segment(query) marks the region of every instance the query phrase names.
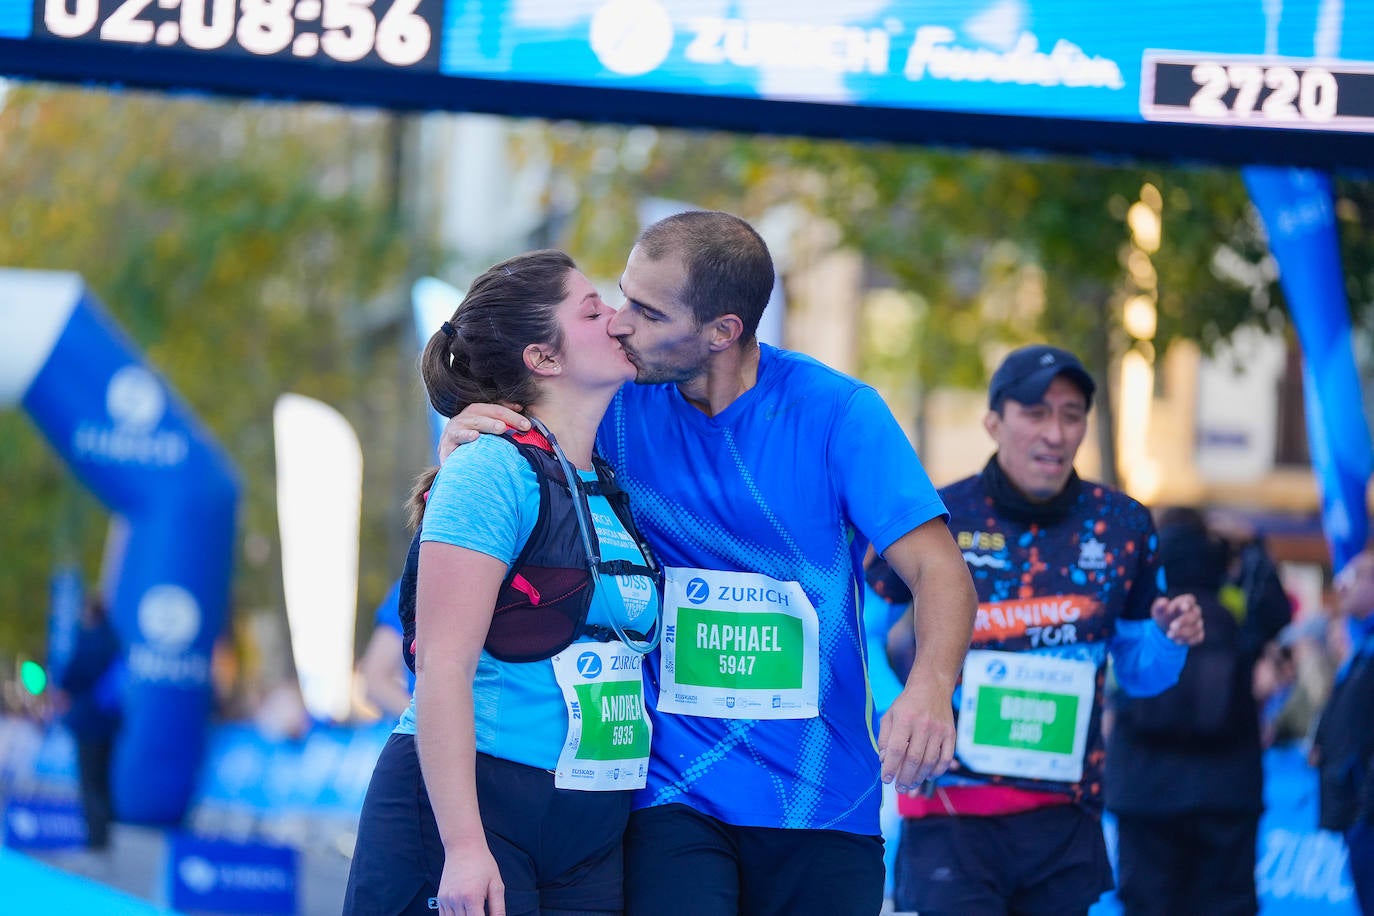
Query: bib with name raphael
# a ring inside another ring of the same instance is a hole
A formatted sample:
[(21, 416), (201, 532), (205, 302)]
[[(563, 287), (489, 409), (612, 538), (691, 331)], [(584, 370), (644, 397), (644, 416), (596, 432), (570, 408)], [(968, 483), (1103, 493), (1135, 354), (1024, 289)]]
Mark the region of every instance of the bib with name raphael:
[(818, 716), (819, 656), (819, 630), (816, 610), (797, 581), (780, 581), (760, 574), (670, 567), (665, 568), (664, 621), (657, 711), (717, 718), (756, 719), (798, 719)]
[(955, 752), (963, 764), (980, 773), (1077, 783), (1082, 777), (1088, 729), (1094, 701), (1097, 667), (1092, 661), (1036, 653), (974, 650), (967, 653), (963, 674)]
[(574, 643), (550, 659), (568, 711), (568, 731), (555, 771), (555, 785), (560, 788), (590, 791), (638, 790), (645, 787), (652, 729), (645, 712), (642, 671), (644, 656), (628, 649), (620, 642), (583, 642)]

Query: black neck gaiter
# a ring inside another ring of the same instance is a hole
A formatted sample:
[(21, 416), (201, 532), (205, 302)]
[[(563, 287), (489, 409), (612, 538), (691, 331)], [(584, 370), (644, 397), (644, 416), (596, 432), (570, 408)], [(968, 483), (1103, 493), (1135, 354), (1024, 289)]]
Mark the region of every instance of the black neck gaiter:
[(994, 453), (979, 476), (985, 489), (992, 499), (999, 515), (1018, 523), (1046, 526), (1059, 522), (1068, 516), (1077, 500), (1082, 484), (1076, 472), (1072, 470), (1065, 487), (1057, 494), (1045, 502), (1035, 502), (1029, 499), (1014, 485), (1000, 465)]

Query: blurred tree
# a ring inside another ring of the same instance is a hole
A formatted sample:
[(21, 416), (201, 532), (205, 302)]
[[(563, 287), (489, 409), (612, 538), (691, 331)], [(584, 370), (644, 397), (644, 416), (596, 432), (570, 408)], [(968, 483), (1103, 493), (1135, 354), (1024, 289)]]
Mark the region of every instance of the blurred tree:
[[(4, 187), (7, 225), (0, 233), (0, 265), (79, 271), (102, 302), (226, 448), (243, 479), (239, 555), (232, 603), (239, 608), (279, 608), (281, 585), (276, 533), (272, 406), (277, 395), (292, 390), (319, 398), (342, 410), (362, 433), (367, 477), (390, 482), (389, 471), (402, 456), (417, 470), (424, 459), (423, 428), (417, 424), (415, 450), (397, 442), (406, 408), (421, 422), (418, 393), (395, 368), (402, 359), (394, 324), (408, 321), (403, 284), (407, 261), (387, 196), (386, 117), (317, 106), (273, 106), (20, 86), (11, 89), (0, 112), (0, 187)], [(106, 524), (94, 501), (79, 502), (85, 523), (56, 525), (72, 512), (70, 490), (78, 486), (20, 414), (0, 414), (0, 475), (7, 524), (0, 527), (0, 648), (37, 654), (43, 643), (48, 577), (56, 554), (74, 553), (93, 582)], [(365, 487), (362, 604), (370, 609), (391, 581), (387, 529), (400, 522), (393, 487)], [(379, 299), (394, 317), (390, 325), (358, 317)]]

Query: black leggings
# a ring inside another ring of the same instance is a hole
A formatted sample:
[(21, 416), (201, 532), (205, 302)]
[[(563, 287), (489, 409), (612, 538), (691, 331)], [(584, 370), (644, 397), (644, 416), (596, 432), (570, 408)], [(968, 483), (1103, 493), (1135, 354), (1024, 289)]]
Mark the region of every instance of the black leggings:
[(626, 837), (626, 911), (631, 916), (876, 916), (882, 907), (884, 882), (883, 839), (832, 830), (732, 826), (679, 803), (634, 810)]
[[(550, 772), (478, 753), (476, 773), (478, 801), (487, 842), (505, 883), (507, 916), (601, 916), (621, 913), (623, 906), (622, 840), (630, 802), (630, 792), (586, 792), (555, 788)], [(345, 916), (428, 915), (443, 872), (444, 852), (421, 773), (413, 735), (392, 734), (379, 757), (363, 805), (343, 909)]]

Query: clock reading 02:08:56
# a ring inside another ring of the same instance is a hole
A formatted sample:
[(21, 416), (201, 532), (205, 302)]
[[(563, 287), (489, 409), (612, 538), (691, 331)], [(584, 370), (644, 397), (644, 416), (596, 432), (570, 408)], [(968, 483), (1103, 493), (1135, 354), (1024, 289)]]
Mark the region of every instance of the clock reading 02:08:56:
[(392, 67), (436, 69), (438, 60), (437, 36), (442, 22), (442, 0), (41, 0), (41, 21), (35, 21), (35, 32), (53, 38), (97, 43), (153, 46), (204, 52), (234, 52), (302, 60), (318, 58), (341, 63), (369, 63)]

